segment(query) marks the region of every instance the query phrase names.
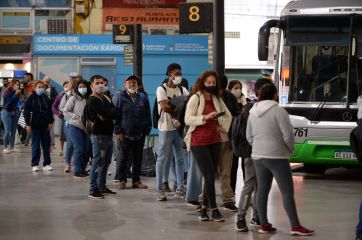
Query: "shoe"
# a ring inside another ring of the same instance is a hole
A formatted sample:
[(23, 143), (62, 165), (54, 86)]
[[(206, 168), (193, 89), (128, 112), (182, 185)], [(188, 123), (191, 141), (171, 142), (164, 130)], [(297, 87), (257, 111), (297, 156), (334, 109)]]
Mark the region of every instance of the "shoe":
[(3, 153), (6, 154), (10, 154), (11, 152), (10, 148), (5, 148), (4, 150), (3, 148)]
[(37, 166), (33, 166), (32, 169), (33, 172), (38, 172), (39, 171), (39, 167)]
[(73, 178), (78, 179), (85, 179), (89, 177), (90, 176), (85, 175), (82, 173), (78, 174), (74, 174)]
[(194, 208), (200, 207), (200, 203), (197, 201), (188, 201), (186, 205), (192, 207), (196, 207)]
[(89, 198), (94, 199), (102, 199), (104, 198), (103, 194), (99, 191), (93, 191), (95, 192), (90, 192), (88, 196)]
[(114, 195), (118, 194), (114, 191), (113, 191), (106, 187), (103, 191), (102, 189), (101, 192), (103, 195)]
[(51, 165), (47, 165), (43, 167), (43, 171), (53, 171), (53, 167), (49, 166)]
[(63, 152), (62, 151), (58, 153), (58, 156), (63, 156)]
[(250, 222), (250, 226), (255, 227), (259, 227), (260, 225), (260, 223), (259, 218), (255, 217), (256, 218), (252, 218)]
[(87, 177), (89, 177), (89, 175), (88, 171), (84, 171), (81, 173)]
[(165, 192), (171, 192), (171, 189), (169, 187), (168, 182), (164, 182), (166, 183), (163, 183), (162, 190)]
[(119, 185), (119, 189), (122, 190), (126, 189), (126, 182), (125, 181), (121, 181)]
[(212, 209), (211, 220), (217, 222), (221, 222), (225, 221), (225, 220), (223, 216), (218, 209), (214, 209), (213, 211)]
[(25, 142), (24, 146), (28, 146), (29, 142)]
[(161, 188), (159, 191), (158, 189), (156, 196), (157, 196), (157, 200), (160, 201), (167, 201), (167, 198), (165, 193)]
[(173, 182), (173, 187), (172, 191), (175, 192), (177, 191), (177, 183), (175, 182)]
[(70, 166), (68, 165), (66, 165), (64, 169), (64, 173), (69, 173), (70, 171)]
[(114, 180), (113, 178), (113, 182), (118, 183), (116, 182), (120, 182), (120, 180), (115, 178)]
[(277, 229), (273, 227), (272, 228), (272, 224), (267, 224), (265, 225), (260, 225), (258, 231), (260, 233), (275, 233)]
[(200, 213), (199, 220), (202, 221), (208, 221), (210, 220), (208, 214), (207, 215), (207, 210), (206, 208), (202, 208), (200, 211)]
[(183, 199), (185, 196), (185, 192), (183, 188), (179, 189), (176, 189), (175, 194), (175, 198), (179, 199)]
[(224, 204), (224, 209), (228, 211), (235, 212), (239, 211), (238, 210), (238, 209), (233, 202), (229, 202)]
[(236, 223), (236, 231), (241, 232), (248, 232), (249, 229), (248, 229), (245, 219), (239, 219)]
[[(201, 205), (199, 205), (195, 210), (195, 212), (199, 212), (203, 209)], [(206, 209), (208, 209), (207, 207)]]
[(300, 225), (296, 226), (293, 226), (291, 229), (290, 233), (291, 235), (308, 236), (313, 234), (314, 232), (314, 230), (311, 230), (304, 227)]
[(362, 240), (362, 236), (356, 236), (356, 239), (354, 240)]
[(13, 152), (20, 152), (20, 150), (16, 148), (12, 147), (14, 148), (10, 148), (10, 151)]
[(132, 183), (132, 188), (139, 189), (147, 189), (148, 187), (149, 186), (142, 184), (139, 180), (138, 182)]

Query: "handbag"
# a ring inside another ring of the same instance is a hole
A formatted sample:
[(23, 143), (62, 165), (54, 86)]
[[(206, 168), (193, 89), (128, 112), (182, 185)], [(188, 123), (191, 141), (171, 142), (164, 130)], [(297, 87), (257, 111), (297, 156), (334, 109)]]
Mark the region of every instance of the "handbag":
[(18, 121), (18, 125), (23, 128), (26, 128), (27, 126), (25, 121), (24, 114), (23, 115), (24, 110), (22, 110)]
[(153, 150), (154, 144), (154, 136), (148, 136), (147, 138), (146, 136), (145, 146), (143, 150), (143, 157), (141, 167), (141, 174), (142, 176), (151, 177), (155, 177), (156, 175), (156, 161), (157, 157)]

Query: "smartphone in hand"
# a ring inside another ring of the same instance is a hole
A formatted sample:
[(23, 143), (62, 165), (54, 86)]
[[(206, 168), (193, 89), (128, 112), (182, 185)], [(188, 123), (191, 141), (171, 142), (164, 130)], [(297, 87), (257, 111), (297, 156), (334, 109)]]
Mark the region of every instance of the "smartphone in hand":
[(215, 114), (215, 118), (221, 117), (225, 115), (225, 111), (221, 112), (219, 112), (216, 116)]

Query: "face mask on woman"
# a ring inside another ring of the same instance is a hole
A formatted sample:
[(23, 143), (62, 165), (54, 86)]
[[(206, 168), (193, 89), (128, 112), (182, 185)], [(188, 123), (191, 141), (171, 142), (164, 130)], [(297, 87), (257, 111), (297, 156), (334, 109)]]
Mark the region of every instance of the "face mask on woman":
[(14, 91), (16, 91), (20, 88), (19, 87), (18, 85), (14, 85), (13, 87)]
[(87, 88), (78, 88), (79, 93), (83, 96), (86, 95), (87, 92)]
[(216, 90), (216, 86), (205, 86), (204, 89), (205, 91), (211, 94), (214, 94)]
[(182, 80), (182, 77), (180, 76), (175, 76), (175, 77), (172, 81), (174, 85), (178, 85), (181, 84)]
[(240, 89), (231, 89), (231, 92), (237, 99), (241, 97), (242, 93), (242, 90)]
[(43, 94), (44, 94), (44, 88), (37, 88), (36, 90), (36, 94), (39, 96)]

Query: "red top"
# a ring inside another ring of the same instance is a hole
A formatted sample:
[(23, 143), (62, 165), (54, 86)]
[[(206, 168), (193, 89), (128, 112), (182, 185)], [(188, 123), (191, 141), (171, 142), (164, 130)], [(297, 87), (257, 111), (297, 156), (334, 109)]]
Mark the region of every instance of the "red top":
[[(209, 120), (203, 125), (195, 127), (197, 128), (192, 132), (191, 141), (191, 146), (202, 146), (209, 145), (221, 142), (221, 138), (220, 134), (217, 133), (217, 129), (219, 126), (217, 119), (211, 119), (213, 120)], [(215, 112), (216, 110), (212, 100), (205, 100), (205, 107), (202, 115), (206, 115), (212, 112)]]

